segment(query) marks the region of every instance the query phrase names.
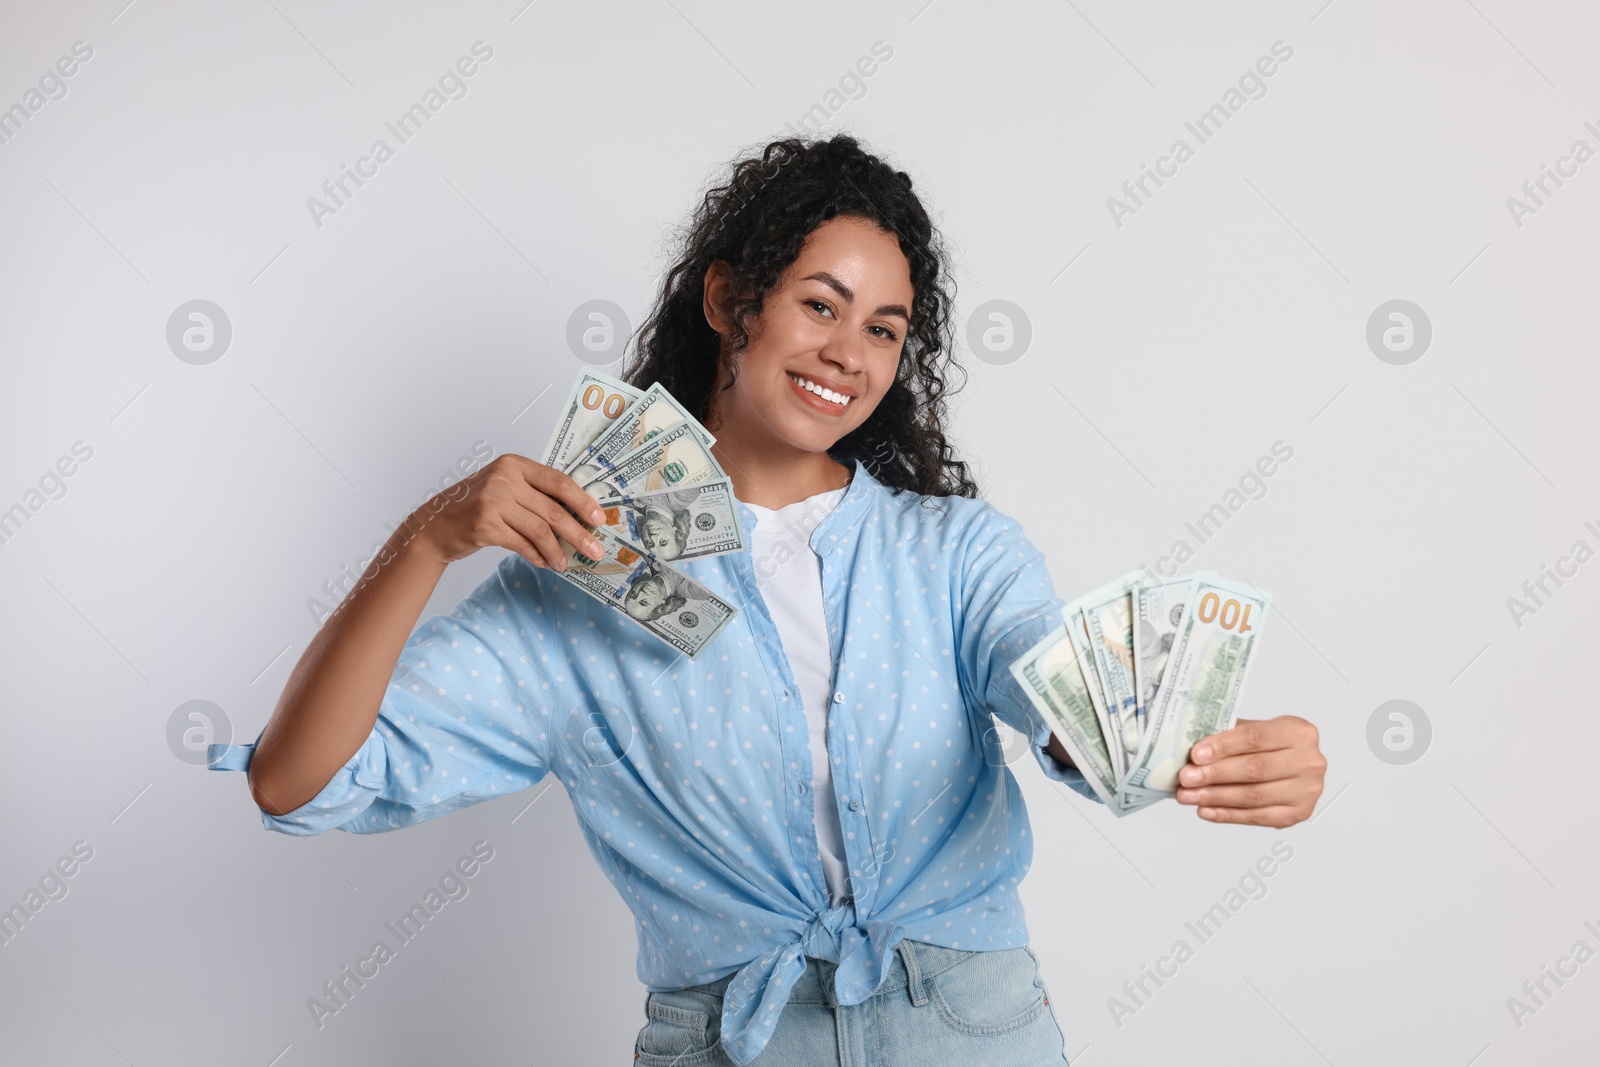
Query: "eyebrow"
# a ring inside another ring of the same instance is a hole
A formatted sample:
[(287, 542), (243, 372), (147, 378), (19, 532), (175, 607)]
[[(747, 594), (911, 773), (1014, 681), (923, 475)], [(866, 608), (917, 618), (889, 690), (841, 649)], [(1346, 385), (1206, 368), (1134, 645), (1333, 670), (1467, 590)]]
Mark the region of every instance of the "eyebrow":
[[(853, 302), (854, 296), (853, 291), (838, 279), (826, 271), (818, 271), (801, 280), (818, 280), (835, 290), (847, 302)], [(886, 304), (878, 307), (872, 314), (880, 316), (896, 315), (909, 322), (909, 315), (907, 310), (903, 305), (893, 304)]]

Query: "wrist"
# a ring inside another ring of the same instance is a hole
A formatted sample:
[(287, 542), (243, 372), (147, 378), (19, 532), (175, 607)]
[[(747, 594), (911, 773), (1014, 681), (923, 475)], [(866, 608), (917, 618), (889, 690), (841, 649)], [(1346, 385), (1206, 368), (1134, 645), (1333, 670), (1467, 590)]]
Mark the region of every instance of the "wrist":
[(429, 512), (425, 505), (407, 516), (393, 532), (385, 547), (387, 553), (393, 558), (435, 565), (441, 572), (451, 561), (433, 538), (438, 528), (433, 521), (438, 513)]
[(1068, 768), (1076, 769), (1073, 761), (1058, 737), (1052, 732), (1045, 751), (1060, 764)]

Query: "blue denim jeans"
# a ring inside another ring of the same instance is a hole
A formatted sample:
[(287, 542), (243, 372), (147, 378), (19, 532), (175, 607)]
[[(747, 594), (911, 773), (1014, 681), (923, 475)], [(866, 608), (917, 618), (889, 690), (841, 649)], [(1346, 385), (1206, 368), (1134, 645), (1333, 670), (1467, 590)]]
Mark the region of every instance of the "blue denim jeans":
[[(885, 985), (861, 1005), (839, 1006), (832, 997), (833, 963), (811, 957), (778, 1021), (774, 1035), (750, 1067), (926, 1067), (930, 1064), (982, 1064), (988, 1067), (1060, 1067), (1067, 1064), (1064, 1041), (1034, 954), (1030, 948), (977, 951), (952, 949), (904, 939), (898, 944)], [(646, 1024), (636, 1037), (635, 1064), (639, 1067), (732, 1067), (719, 1042), (723, 992), (732, 975), (711, 983), (646, 995)]]

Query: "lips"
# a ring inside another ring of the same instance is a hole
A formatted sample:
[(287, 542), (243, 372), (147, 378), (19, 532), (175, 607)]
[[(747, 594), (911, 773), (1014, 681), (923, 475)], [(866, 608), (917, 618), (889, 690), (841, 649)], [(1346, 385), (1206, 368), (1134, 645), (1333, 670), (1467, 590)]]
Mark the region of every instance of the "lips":
[(807, 398), (818, 400), (838, 411), (842, 411), (855, 399), (853, 394), (830, 389), (816, 382), (802, 376), (791, 373), (786, 375), (792, 385)]

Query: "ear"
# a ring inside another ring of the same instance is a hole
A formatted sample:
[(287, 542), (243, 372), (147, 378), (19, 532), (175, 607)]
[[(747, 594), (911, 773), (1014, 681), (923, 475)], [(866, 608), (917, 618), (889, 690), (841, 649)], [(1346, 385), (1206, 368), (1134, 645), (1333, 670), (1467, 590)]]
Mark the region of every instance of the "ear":
[(716, 260), (708, 267), (703, 284), (703, 311), (712, 330), (720, 335), (726, 335), (731, 327), (731, 319), (725, 310), (727, 306), (732, 273), (730, 264), (724, 260)]

